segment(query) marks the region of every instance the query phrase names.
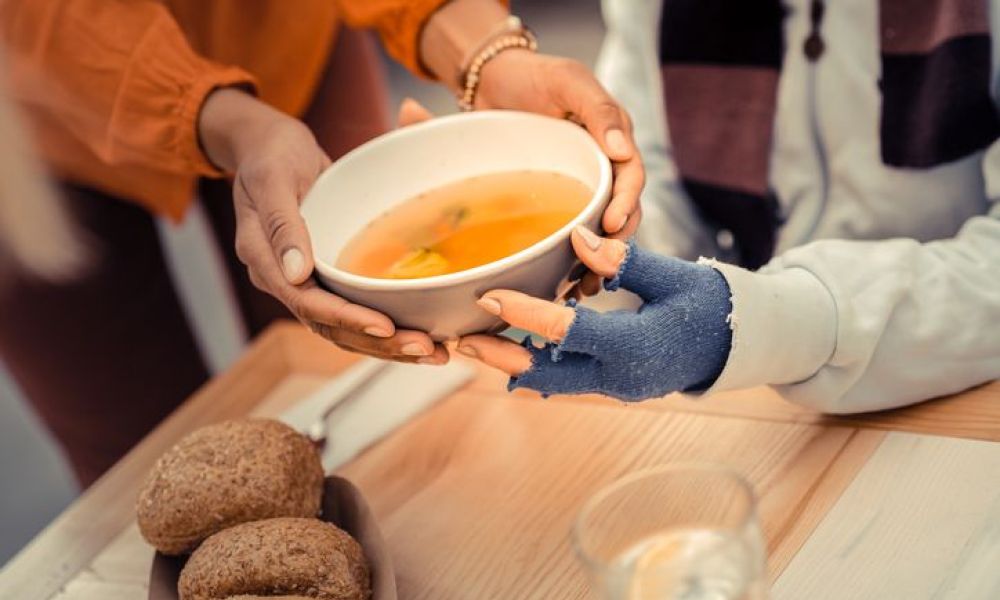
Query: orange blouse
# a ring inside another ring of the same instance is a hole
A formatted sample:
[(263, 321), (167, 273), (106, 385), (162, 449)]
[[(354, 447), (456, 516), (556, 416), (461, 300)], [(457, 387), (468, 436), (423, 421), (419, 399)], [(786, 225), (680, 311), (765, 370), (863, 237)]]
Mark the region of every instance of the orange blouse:
[(289, 114), (300, 115), (306, 108), (326, 62), (341, 20), (356, 28), (377, 28), (389, 53), (419, 75), (418, 35), (425, 21), (445, 0), (210, 0), (0, 0), (0, 29), (7, 55), (8, 76), (14, 93), (35, 126), (39, 149), (57, 175), (140, 203), (152, 211), (179, 220), (191, 200), (196, 177), (221, 175), (198, 146), (196, 118), (206, 96), (216, 87), (241, 84), (255, 87), (261, 99)]

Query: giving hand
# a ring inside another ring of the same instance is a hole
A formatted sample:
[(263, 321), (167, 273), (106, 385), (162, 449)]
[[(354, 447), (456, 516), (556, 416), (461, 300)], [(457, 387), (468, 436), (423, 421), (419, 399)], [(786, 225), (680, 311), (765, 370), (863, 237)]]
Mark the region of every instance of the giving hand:
[(312, 275), (314, 265), (309, 234), (299, 211), (299, 203), (321, 172), (330, 164), (330, 160), (305, 125), (238, 90), (222, 89), (211, 94), (204, 104), (199, 121), (199, 133), (207, 155), (220, 167), (235, 173), (233, 200), (237, 224), (236, 247), (239, 258), (247, 267), (250, 279), (255, 286), (277, 298), (301, 321), (319, 334), (345, 349), (386, 359), (433, 364), (447, 363), (448, 352), (422, 332), (396, 330), (391, 320), (381, 313), (350, 302), (319, 287)]
[(633, 138), (631, 121), (628, 115), (598, 82), (588, 68), (575, 60), (538, 54), (525, 50), (507, 50), (483, 66), (475, 108), (485, 109), (490, 108), (514, 109), (573, 120), (586, 128), (613, 162), (614, 178), (611, 201), (603, 217), (602, 226), (605, 232), (618, 239), (626, 239), (634, 233), (639, 224), (641, 213), (639, 198), (644, 182), (644, 169)]

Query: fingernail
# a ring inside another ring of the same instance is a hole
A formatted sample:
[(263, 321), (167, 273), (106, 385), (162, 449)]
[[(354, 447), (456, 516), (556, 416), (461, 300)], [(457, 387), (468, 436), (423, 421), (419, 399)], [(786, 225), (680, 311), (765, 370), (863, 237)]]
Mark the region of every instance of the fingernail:
[(476, 302), (479, 306), (488, 312), (499, 317), (502, 311), (502, 307), (499, 301), (493, 298), (487, 297), (482, 297)]
[(617, 129), (611, 129), (606, 134), (605, 140), (609, 150), (618, 157), (625, 157), (629, 155), (630, 151), (629, 145), (622, 131)]
[(401, 351), (404, 355), (413, 356), (427, 356), (430, 354), (421, 344), (415, 343), (409, 343), (402, 346)]
[(370, 326), (363, 329), (364, 333), (371, 336), (381, 338), (388, 338), (392, 336), (391, 332), (383, 328), (376, 326)]
[(466, 345), (461, 345), (457, 347), (457, 351), (466, 356), (473, 358), (479, 358), (479, 353), (474, 347)]
[(292, 248), (285, 251), (282, 256), (282, 268), (286, 278), (290, 281), (296, 281), (301, 275), (305, 265), (304, 257), (301, 251), (296, 248)]
[(587, 228), (581, 225), (576, 227), (577, 232), (591, 251), (596, 251), (601, 247), (603, 239)]
[(616, 232), (623, 230), (629, 219), (629, 215), (625, 214), (627, 215), (623, 215), (618, 226), (616, 230)]

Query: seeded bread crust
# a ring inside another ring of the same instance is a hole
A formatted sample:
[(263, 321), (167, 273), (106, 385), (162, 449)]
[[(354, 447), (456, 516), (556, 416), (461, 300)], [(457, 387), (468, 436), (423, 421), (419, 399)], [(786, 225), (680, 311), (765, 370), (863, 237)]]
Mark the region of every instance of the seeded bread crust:
[(219, 600), (242, 594), (266, 596), (286, 594), (320, 600), (366, 600), (371, 596), (370, 571), (361, 547), (352, 537), (332, 524), (317, 519), (295, 518), (275, 518), (238, 525), (211, 536), (192, 554), (181, 573), (178, 584), (180, 600)]
[(319, 513), (322, 491), (323, 471), (318, 454), (310, 442), (284, 423), (265, 419), (244, 419), (225, 422), (198, 429), (184, 438), (159, 459), (140, 491), (137, 508), (137, 520), (141, 533), (149, 543), (165, 554), (180, 554), (189, 552), (212, 534), (237, 524), (274, 517), (314, 517)]

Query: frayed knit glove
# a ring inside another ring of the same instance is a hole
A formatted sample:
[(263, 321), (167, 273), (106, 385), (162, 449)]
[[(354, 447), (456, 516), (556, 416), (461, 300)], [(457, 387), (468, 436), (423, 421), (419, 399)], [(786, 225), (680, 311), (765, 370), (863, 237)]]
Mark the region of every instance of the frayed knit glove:
[[(604, 240), (575, 232), (574, 243), (583, 261), (604, 276), (614, 275), (604, 285), (610, 291), (621, 287), (637, 294), (644, 301), (638, 312), (620, 311), (601, 313), (574, 305), (562, 306), (531, 298), (512, 291), (498, 290), (486, 293), (479, 303), (513, 325), (541, 334), (552, 341), (538, 349), (527, 338), (519, 348), (511, 342), (485, 336), (471, 336), (461, 341), (458, 349), (511, 373), (509, 388), (525, 387), (547, 394), (601, 393), (628, 401), (659, 397), (674, 391), (705, 389), (713, 383), (726, 364), (733, 336), (727, 319), (731, 311), (730, 292), (724, 277), (711, 267), (643, 251), (631, 243), (627, 248), (614, 240)], [(621, 256), (604, 261), (604, 269), (586, 256), (587, 251)]]

